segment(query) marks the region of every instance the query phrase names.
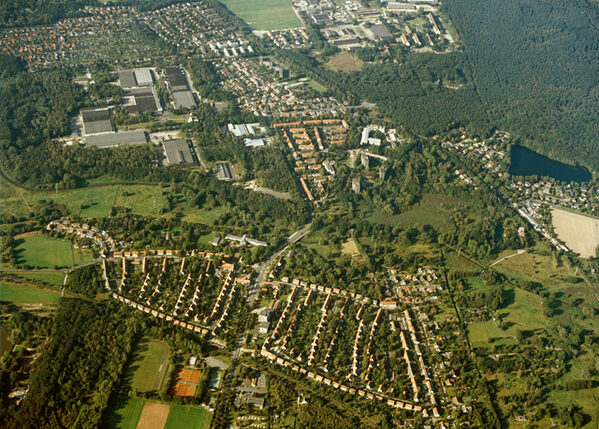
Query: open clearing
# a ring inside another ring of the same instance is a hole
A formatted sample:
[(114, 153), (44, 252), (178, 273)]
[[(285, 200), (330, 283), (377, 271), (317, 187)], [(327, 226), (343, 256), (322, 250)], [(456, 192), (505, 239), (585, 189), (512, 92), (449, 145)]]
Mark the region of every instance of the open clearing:
[(170, 404), (161, 403), (157, 402), (147, 401), (144, 406), (137, 425), (137, 429), (160, 429), (164, 428), (170, 409)]
[(211, 414), (203, 408), (189, 406), (173, 405), (171, 409), (164, 429), (177, 429), (181, 428), (190, 429), (204, 429), (210, 427)]
[(158, 216), (164, 206), (162, 195), (162, 189), (157, 185), (118, 185), (106, 184), (77, 189), (54, 192), (26, 191), (2, 180), (0, 188), (2, 210), (3, 216), (14, 216), (18, 219), (23, 218), (28, 218), (30, 212), (36, 211), (47, 202), (51, 202), (58, 207), (62, 206), (69, 214), (85, 217), (107, 217), (112, 206), (119, 206), (130, 209), (132, 213), (147, 216)]
[(599, 218), (589, 216), (554, 207), (552, 210), (552, 222), (556, 232), (560, 240), (564, 241), (569, 248), (586, 258), (595, 256), (596, 249), (599, 244)]
[(38, 234), (29, 235), (19, 238), (15, 236), (15, 244), (16, 242), (15, 252), (18, 265), (28, 265), (42, 268), (67, 267), (74, 265), (72, 246), (69, 241), (59, 240), (36, 233)]
[(0, 283), (0, 302), (27, 303), (57, 303), (62, 294), (58, 291), (20, 284), (18, 285), (9, 283), (4, 281)]
[(359, 59), (354, 56), (350, 53), (346, 51), (342, 51), (332, 56), (326, 65), (330, 69), (336, 71), (348, 72), (359, 71), (362, 69), (363, 62)]
[(62, 286), (64, 281), (65, 273), (20, 273), (18, 274), (12, 274), (18, 277), (37, 282), (45, 283), (54, 286)]
[(271, 30), (302, 27), (303, 25), (297, 16), (289, 0), (222, 0), (228, 9), (246, 22), (253, 30)]
[(112, 413), (109, 418), (107, 423), (109, 428), (120, 429), (136, 429), (139, 420), (144, 406), (145, 400), (141, 398), (119, 398)]
[(132, 387), (138, 391), (145, 392), (158, 389), (162, 381), (164, 374), (164, 370), (167, 363), (168, 355), (168, 349), (167, 345), (157, 340), (151, 339), (143, 339), (139, 345), (135, 353), (131, 369), (135, 371), (133, 375)]
[(449, 217), (452, 212), (450, 205), (459, 201), (443, 194), (426, 194), (415, 208), (396, 215), (388, 216), (375, 209), (366, 219), (373, 223), (381, 223), (387, 225), (394, 226), (398, 225), (407, 226), (418, 224), (423, 225), (430, 225), (436, 228), (443, 228), (451, 225)]

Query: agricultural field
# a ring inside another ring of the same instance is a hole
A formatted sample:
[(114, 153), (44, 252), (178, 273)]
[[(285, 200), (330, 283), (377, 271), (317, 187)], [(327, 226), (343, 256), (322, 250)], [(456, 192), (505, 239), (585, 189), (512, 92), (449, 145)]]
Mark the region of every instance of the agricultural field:
[(57, 303), (61, 296), (60, 292), (56, 290), (47, 289), (21, 284), (13, 284), (6, 281), (0, 281), (0, 302), (12, 302), (17, 304), (30, 303)]
[(68, 241), (60, 240), (44, 236), (40, 233), (36, 233), (32, 234), (28, 233), (21, 236), (15, 236), (15, 253), (18, 265), (22, 266), (26, 265), (43, 268), (64, 267), (74, 266), (72, 244)]
[(136, 350), (130, 370), (134, 370), (132, 381), (132, 387), (136, 390), (142, 392), (146, 392), (158, 389), (162, 382), (166, 368), (169, 350), (167, 345), (160, 341), (152, 339), (143, 339)]
[(210, 427), (211, 418), (211, 414), (203, 408), (190, 406), (172, 405), (164, 429), (177, 429), (181, 428), (190, 429), (204, 429)]
[(136, 429), (139, 420), (145, 403), (145, 399), (132, 397), (133, 398), (118, 398), (115, 408), (108, 419), (107, 426), (111, 429)]
[(326, 64), (326, 67), (332, 70), (337, 71), (347, 72), (360, 71), (362, 68), (363, 62), (359, 59), (350, 53), (346, 51), (342, 51), (332, 56)]
[(599, 245), (599, 218), (573, 212), (568, 210), (557, 208), (553, 208), (551, 212), (552, 214), (552, 222), (555, 230), (560, 240), (564, 241), (567, 246), (582, 257), (586, 258), (595, 256), (597, 248)]
[(229, 10), (242, 19), (254, 30), (272, 30), (302, 27), (303, 25), (297, 16), (289, 0), (224, 0), (222, 1)]

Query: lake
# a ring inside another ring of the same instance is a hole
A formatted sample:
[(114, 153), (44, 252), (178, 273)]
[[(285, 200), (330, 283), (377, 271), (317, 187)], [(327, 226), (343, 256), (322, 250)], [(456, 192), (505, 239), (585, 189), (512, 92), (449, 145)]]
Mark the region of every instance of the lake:
[(553, 160), (535, 152), (523, 146), (514, 145), (511, 150), (511, 164), (509, 173), (518, 176), (547, 176), (561, 181), (568, 182), (572, 181), (577, 182), (583, 182), (591, 180), (592, 176), (585, 168), (572, 166)]

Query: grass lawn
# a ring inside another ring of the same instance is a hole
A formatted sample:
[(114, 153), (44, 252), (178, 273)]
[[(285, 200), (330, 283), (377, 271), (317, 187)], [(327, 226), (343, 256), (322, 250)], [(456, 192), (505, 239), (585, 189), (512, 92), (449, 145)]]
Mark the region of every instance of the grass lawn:
[(141, 392), (153, 391), (159, 387), (165, 371), (160, 371), (164, 360), (168, 353), (168, 349), (166, 345), (156, 340), (143, 339), (139, 345), (135, 353), (133, 362), (131, 368), (134, 372), (132, 382), (132, 387)]
[(44, 236), (40, 233), (32, 235), (28, 235), (24, 237), (15, 239), (16, 246), (15, 251), (18, 265), (28, 265), (43, 268), (51, 268), (55, 266), (62, 267), (66, 267), (74, 265), (72, 246), (70, 242), (65, 240), (60, 240)]
[(17, 285), (4, 282), (0, 282), (0, 301), (18, 303), (57, 303), (62, 294), (58, 291), (46, 289), (25, 285)]
[(210, 427), (211, 413), (203, 408), (190, 406), (172, 405), (164, 429), (176, 429), (180, 428), (193, 429), (202, 429)]
[(322, 94), (323, 92), (324, 94), (327, 90), (327, 88), (320, 84), (310, 79), (311, 80), (306, 81), (306, 85), (315, 91)]
[(107, 425), (109, 428), (128, 429), (136, 429), (142, 410), (144, 406), (145, 400), (141, 398), (118, 398), (114, 408), (108, 419)]
[(507, 332), (503, 331), (497, 327), (493, 321), (486, 321), (484, 322), (474, 322), (468, 325), (468, 333), (472, 347), (488, 347), (494, 344), (515, 344), (516, 340)]
[(94, 259), (94, 257), (92, 249), (88, 248), (77, 247), (73, 247), (73, 255), (74, 263), (75, 265), (79, 264), (83, 262), (90, 261)]
[(303, 25), (295, 13), (289, 0), (222, 0), (226, 7), (237, 16), (246, 21), (251, 28), (257, 30), (270, 30), (290, 28), (302, 27)]
[(23, 273), (21, 274), (13, 274), (18, 277), (39, 282), (47, 283), (53, 286), (62, 286), (64, 281), (65, 273)]

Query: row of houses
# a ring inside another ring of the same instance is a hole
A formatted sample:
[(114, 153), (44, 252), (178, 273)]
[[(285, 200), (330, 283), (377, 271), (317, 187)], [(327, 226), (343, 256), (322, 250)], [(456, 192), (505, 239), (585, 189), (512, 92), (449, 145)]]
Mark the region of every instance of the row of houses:
[(145, 13), (139, 18), (143, 22), (163, 40), (177, 48), (193, 50), (203, 57), (227, 57), (253, 53), (254, 51), (249, 41), (224, 18), (218, 11), (210, 7), (204, 1), (197, 1), (172, 5)]
[(418, 412), (424, 411), (422, 406), (413, 404), (397, 399), (396, 399), (363, 389), (355, 388), (331, 379), (309, 370), (301, 366), (270, 351), (263, 347), (261, 350), (261, 355), (272, 362), (288, 368), (312, 379), (317, 382), (327, 385), (345, 392), (381, 402), (393, 407), (406, 410)]
[(105, 231), (97, 227), (91, 226), (87, 224), (82, 224), (75, 222), (71, 222), (67, 219), (61, 219), (59, 220), (54, 220), (48, 223), (46, 227), (47, 231), (53, 231), (66, 234), (71, 234), (76, 235), (82, 238), (86, 238), (94, 241), (98, 247), (102, 248), (102, 253), (105, 254), (114, 250), (117, 246), (117, 242)]
[(258, 59), (242, 58), (227, 58), (223, 59), (214, 59), (210, 61), (222, 78), (220, 84), (223, 89), (236, 95), (238, 104), (243, 111), (265, 117), (273, 116), (277, 117), (337, 115), (345, 110), (342, 104), (332, 97), (327, 97), (305, 89), (309, 79), (303, 78), (292, 83), (287, 80), (287, 74), (282, 74), (283, 68), (276, 70), (272, 68), (261, 66)]
[(183, 321), (173, 316), (151, 308), (128, 298), (116, 292), (112, 292), (112, 296), (113, 298), (149, 315), (162, 319), (175, 325), (196, 333), (203, 334), (212, 333), (212, 330), (206, 327)]

